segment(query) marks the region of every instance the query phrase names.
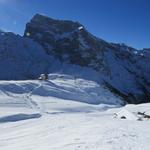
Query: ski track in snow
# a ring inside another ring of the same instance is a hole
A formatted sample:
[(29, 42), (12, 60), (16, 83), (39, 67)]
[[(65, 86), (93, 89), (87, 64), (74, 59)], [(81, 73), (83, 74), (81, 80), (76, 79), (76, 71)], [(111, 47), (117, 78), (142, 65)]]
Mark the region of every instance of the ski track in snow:
[[(149, 128), (150, 124), (150, 120), (142, 121), (137, 121), (134, 117), (134, 113), (139, 111), (143, 112), (150, 113), (150, 104), (132, 105), (128, 105), (122, 108), (115, 105), (117, 97), (113, 97), (112, 94), (105, 91), (99, 93), (98, 90), (104, 90), (96, 84), (90, 81), (78, 79), (74, 81), (74, 78), (66, 76), (60, 78), (57, 74), (52, 76), (50, 81), (46, 82), (32, 81), (11, 81), (7, 82), (3, 81), (0, 84), (0, 150), (150, 150), (150, 132)], [(93, 92), (95, 92), (93, 98), (104, 101), (103, 96), (112, 96), (114, 100), (114, 105), (110, 104), (91, 104)], [(123, 115), (127, 115), (127, 120), (122, 120), (113, 116), (116, 112), (120, 118)], [(86, 97), (83, 104), (82, 94)], [(18, 90), (15, 94), (14, 86)], [(58, 97), (55, 96), (55, 92), (58, 92)], [(52, 92), (48, 96), (47, 92)], [(75, 99), (72, 95), (77, 97)], [(67, 96), (67, 99), (63, 98)]]
[(29, 107), (30, 107), (35, 110), (38, 111), (39, 111), (40, 114), (43, 114), (44, 112), (44, 110), (40, 104), (32, 99), (32, 96), (34, 92), (38, 89), (42, 87), (42, 81), (41, 84), (37, 87), (33, 88), (29, 93), (25, 94), (24, 98)]

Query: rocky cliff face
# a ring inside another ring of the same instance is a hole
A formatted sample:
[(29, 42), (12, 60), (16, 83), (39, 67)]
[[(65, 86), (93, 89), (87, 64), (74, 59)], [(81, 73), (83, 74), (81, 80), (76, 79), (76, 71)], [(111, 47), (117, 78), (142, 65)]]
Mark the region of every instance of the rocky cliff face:
[(49, 55), (53, 55), (60, 59), (61, 61), (82, 66), (88, 66), (93, 68), (99, 71), (101, 70), (106, 71), (106, 65), (103, 58), (104, 52), (112, 45), (110, 45), (102, 40), (98, 39), (89, 33), (81, 24), (77, 22), (67, 21), (54, 20), (47, 17), (36, 14), (33, 18), (30, 23), (27, 24), (24, 36), (32, 39), (36, 41), (41, 44)]

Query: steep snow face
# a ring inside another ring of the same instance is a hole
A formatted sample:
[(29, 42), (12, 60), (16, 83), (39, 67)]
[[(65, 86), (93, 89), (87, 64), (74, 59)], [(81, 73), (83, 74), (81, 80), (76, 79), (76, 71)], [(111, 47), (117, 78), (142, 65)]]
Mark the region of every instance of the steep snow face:
[(131, 103), (135, 103), (146, 102), (150, 100), (150, 80), (149, 76), (150, 66), (149, 55), (150, 57), (150, 51), (148, 50), (139, 51), (131, 47), (129, 47), (124, 44), (120, 44), (108, 43), (91, 35), (85, 28), (85, 27), (78, 23), (70, 21), (63, 21), (51, 19), (47, 17), (40, 15), (35, 15), (29, 23), (27, 24), (24, 36), (32, 39), (36, 41), (41, 44), (47, 53), (48, 54), (54, 56), (63, 62), (82, 66), (91, 68), (99, 72), (101, 77), (102, 77), (108, 87), (112, 90), (122, 95), (127, 101)]
[(118, 92), (121, 92), (125, 97), (129, 97), (127, 99), (128, 102), (133, 103), (147, 102), (148, 99), (149, 101), (150, 95), (149, 96), (150, 91), (150, 84), (148, 74), (150, 73), (149, 71), (150, 67), (150, 62), (148, 58), (150, 56), (147, 52), (147, 56), (141, 51), (145, 56), (141, 56), (140, 54), (135, 54), (138, 56), (135, 56), (133, 52), (119, 50), (115, 51), (109, 50), (109, 51), (105, 53), (105, 60), (107, 63), (110, 69), (110, 78), (108, 78), (105, 80), (108, 86), (109, 86), (118, 90)]
[(127, 45), (112, 44), (112, 46), (116, 49), (108, 49), (110, 50), (104, 52), (104, 61), (107, 65), (107, 68), (109, 68), (109, 75), (104, 77), (105, 79), (106, 85), (112, 89), (119, 94), (120, 94), (130, 103), (135, 103), (148, 102), (150, 99), (150, 80), (149, 76), (150, 70), (150, 51), (148, 50), (143, 50), (139, 51), (133, 48), (126, 46)]
[(30, 79), (34, 78), (40, 74), (41, 73), (46, 72), (48, 67), (50, 64), (50, 57), (46, 55), (45, 51), (43, 49), (39, 44), (32, 41), (31, 39), (23, 38), (21, 36), (10, 33), (0, 32), (0, 71), (1, 69), (0, 78), (2, 80), (27, 79), (31, 78)]

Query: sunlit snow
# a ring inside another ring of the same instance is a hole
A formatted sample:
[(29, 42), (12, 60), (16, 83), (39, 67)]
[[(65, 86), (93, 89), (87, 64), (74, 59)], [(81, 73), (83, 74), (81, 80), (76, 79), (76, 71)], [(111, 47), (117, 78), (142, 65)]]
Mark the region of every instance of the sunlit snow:
[[(150, 112), (150, 104), (134, 105), (129, 105), (122, 107), (118, 105), (119, 97), (117, 97), (93, 81), (87, 80), (73, 76), (61, 74), (51, 74), (48, 81), (40, 81), (36, 80), (32, 81), (0, 81), (0, 150), (114, 150), (130, 150), (128, 149), (137, 150), (149, 150), (150, 146), (149, 142), (150, 136), (150, 129), (149, 131), (150, 121), (138, 121), (135, 114), (139, 111), (142, 112), (146, 111), (146, 113)], [(126, 117), (126, 119), (121, 119), (122, 115)], [(98, 102), (96, 105), (92, 103)], [(116, 113), (118, 117), (114, 117)], [(113, 101), (113, 104), (109, 103)]]

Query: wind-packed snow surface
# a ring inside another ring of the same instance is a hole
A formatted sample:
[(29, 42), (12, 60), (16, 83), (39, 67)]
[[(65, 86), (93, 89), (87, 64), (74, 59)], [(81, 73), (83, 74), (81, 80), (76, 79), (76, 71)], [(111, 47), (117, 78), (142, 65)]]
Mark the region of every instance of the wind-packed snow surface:
[[(149, 150), (150, 146), (149, 142), (150, 138), (150, 131), (149, 129), (150, 123), (148, 119), (144, 121), (138, 121), (136, 113), (139, 111), (143, 112), (150, 113), (149, 104), (137, 105), (128, 105), (124, 107), (121, 107), (122, 100), (111, 93), (106, 89), (95, 82), (90, 80), (77, 77), (78, 76), (59, 74), (50, 74), (48, 81), (4, 81), (0, 81), (0, 150), (142, 150)], [(127, 119), (119, 119), (123, 116), (127, 116)]]

